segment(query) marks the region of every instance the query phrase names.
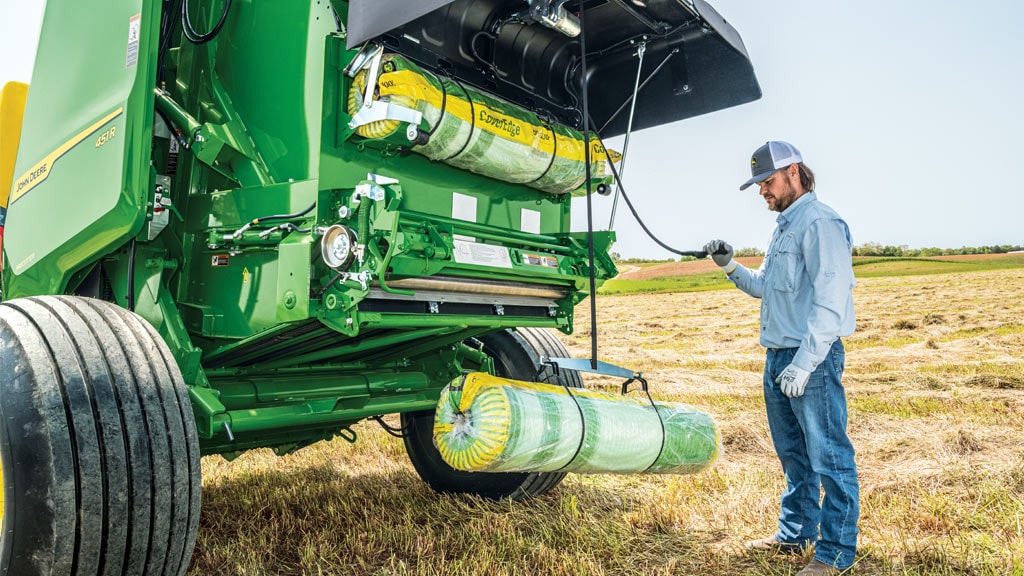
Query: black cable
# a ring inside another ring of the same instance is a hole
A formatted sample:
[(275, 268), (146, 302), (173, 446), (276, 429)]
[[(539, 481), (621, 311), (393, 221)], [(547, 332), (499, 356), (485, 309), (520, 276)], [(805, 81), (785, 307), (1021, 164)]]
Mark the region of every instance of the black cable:
[(545, 125), (551, 133), (552, 137), (552, 143), (553, 149), (551, 158), (546, 168), (538, 177), (531, 181), (527, 182), (527, 184), (536, 183), (546, 176), (553, 166), (557, 157), (558, 145), (558, 136), (551, 124), (549, 123)]
[(635, 381), (641, 382), (641, 388), (648, 400), (651, 407), (655, 412), (655, 415), (658, 417), (661, 429), (661, 444), (657, 455), (648, 467), (644, 469), (644, 472), (648, 471), (657, 463), (664, 451), (666, 438), (665, 422), (657, 405), (650, 394), (647, 381), (641, 375), (637, 375), (633, 378), (631, 378), (622, 384), (621, 389), (622, 396), (628, 393), (629, 385)]
[(187, 142), (180, 135), (175, 127), (170, 121), (163, 111), (156, 107), (156, 112), (163, 121), (174, 139), (178, 142), (180, 148), (186, 149), (190, 147)]
[(174, 17), (180, 10), (179, 4), (184, 0), (165, 0), (165, 4), (170, 4), (162, 18), (158, 53), (157, 82), (158, 87), (164, 80), (164, 68), (163, 63), (165, 56), (170, 49), (171, 44), (174, 31), (179, 20)]
[(189, 14), (189, 0), (182, 0), (181, 22), (184, 35), (189, 41), (195, 44), (203, 44), (208, 42), (215, 38), (222, 28), (232, 4), (232, 0), (226, 0), (224, 8), (219, 20), (215, 26), (208, 32), (200, 34), (194, 30)]
[(316, 296), (316, 298), (322, 298), (323, 296), (332, 285), (343, 277), (347, 273), (343, 271), (336, 274), (320, 291)]
[(380, 415), (370, 418), (374, 420), (390, 435), (397, 438), (403, 438), (409, 433), (409, 428), (405, 427), (396, 428), (386, 423)]
[(447, 161), (455, 158), (463, 153), (469, 145), (472, 140), (475, 129), (476, 115), (473, 101), (471, 93), (468, 90), (453, 74), (451, 78), (455, 84), (463, 90), (470, 108), (470, 117), (471, 121), (470, 128), (466, 140), (458, 151), (440, 160), (443, 161)]
[(298, 218), (303, 216), (315, 209), (317, 203), (314, 201), (311, 205), (304, 210), (296, 213), (288, 214), (278, 214), (260, 217), (251, 220), (229, 235), (235, 239), (241, 237), (241, 235), (252, 227), (266, 221)]
[[(572, 391), (572, 387), (569, 386), (568, 377), (561, 378), (561, 384), (569, 396), (573, 400), (579, 414), (581, 427), (580, 440), (572, 457), (565, 462), (566, 463), (555, 471), (559, 471), (564, 469), (574, 462), (579, 455), (585, 443), (587, 428), (586, 417), (578, 398)], [(560, 370), (557, 363), (551, 362), (552, 363), (543, 365), (552, 367), (552, 378), (560, 378)], [(597, 362), (592, 360), (592, 364)]]
[(309, 207), (297, 213), (289, 214), (274, 215), (256, 218), (251, 221), (252, 224), (256, 224), (263, 221), (272, 220), (288, 219), (297, 218), (305, 215), (312, 211), (316, 206), (316, 202), (313, 202)]
[[(607, 148), (602, 141), (602, 145), (609, 166), (613, 174), (616, 183), (622, 196), (634, 218), (648, 236), (657, 244), (670, 252), (683, 256), (688, 256), (700, 259), (707, 257), (707, 252), (703, 251), (681, 251), (669, 246), (656, 237), (645, 224), (632, 204), (619, 177), (619, 174)], [(726, 253), (721, 248), (718, 253)], [(589, 203), (589, 189), (588, 191), (588, 205)]]
[(587, 208), (589, 274), (590, 318), (591, 326), (591, 368), (597, 370), (597, 334), (596, 293), (595, 252), (593, 234), (593, 215), (591, 185), (591, 156), (590, 129), (588, 101), (586, 46), (585, 19), (583, 4), (583, 0), (579, 0), (579, 8), (581, 57), (580, 80), (581, 84), (584, 125), (584, 150)]

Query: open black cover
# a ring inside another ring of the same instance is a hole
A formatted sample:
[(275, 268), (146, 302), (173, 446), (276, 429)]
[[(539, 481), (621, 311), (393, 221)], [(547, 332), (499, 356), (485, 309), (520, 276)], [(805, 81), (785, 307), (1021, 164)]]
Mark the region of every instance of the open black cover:
[[(641, 80), (648, 82), (638, 95), (633, 130), (660, 125), (756, 100), (762, 95), (740, 35), (705, 0), (587, 0), (582, 3), (587, 50), (587, 78), (592, 125), (605, 138), (626, 132), (629, 110), (628, 104), (637, 75), (637, 42), (646, 43)], [(580, 130), (583, 126), (580, 80), (580, 37), (569, 37), (532, 20), (527, 0), (440, 0), (409, 2), (405, 0), (349, 0), (348, 41), (350, 47), (372, 38), (382, 38), (388, 51), (399, 52), (428, 67)], [(578, 18), (580, 2), (571, 0), (564, 6)]]

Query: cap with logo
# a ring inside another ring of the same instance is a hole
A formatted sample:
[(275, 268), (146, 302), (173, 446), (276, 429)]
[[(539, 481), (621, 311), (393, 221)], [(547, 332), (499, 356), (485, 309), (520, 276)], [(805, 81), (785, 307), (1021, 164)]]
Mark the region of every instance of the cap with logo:
[(802, 157), (798, 149), (791, 144), (781, 141), (769, 141), (754, 151), (751, 160), (751, 171), (752, 177), (740, 186), (740, 190), (744, 190), (753, 184), (759, 183), (767, 179), (778, 170), (793, 164), (802, 162)]

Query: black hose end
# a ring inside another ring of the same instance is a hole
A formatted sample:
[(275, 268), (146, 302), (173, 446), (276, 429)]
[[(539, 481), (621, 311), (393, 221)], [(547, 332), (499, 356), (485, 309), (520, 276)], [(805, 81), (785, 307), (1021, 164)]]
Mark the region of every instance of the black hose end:
[(430, 141), (431, 134), (414, 126), (411, 126), (407, 132), (407, 138), (409, 139), (411, 146), (424, 146)]
[(602, 183), (597, 186), (596, 191), (599, 195), (607, 196), (611, 194), (612, 190), (611, 186), (605, 183)]

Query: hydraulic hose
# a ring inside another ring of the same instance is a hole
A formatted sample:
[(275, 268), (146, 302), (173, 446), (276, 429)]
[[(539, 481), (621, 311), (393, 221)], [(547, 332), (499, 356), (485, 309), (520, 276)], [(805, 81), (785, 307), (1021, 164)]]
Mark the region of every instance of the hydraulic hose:
[(232, 0), (226, 0), (224, 8), (218, 22), (208, 33), (197, 33), (192, 24), (189, 13), (189, 0), (182, 0), (182, 8), (181, 17), (183, 33), (188, 40), (195, 44), (203, 44), (208, 42), (215, 38), (222, 28), (232, 4)]
[[(682, 251), (668, 245), (655, 236), (643, 221), (635, 208), (629, 199), (618, 172), (602, 140), (602, 146), (620, 193), (622, 197), (634, 218), (648, 236), (658, 245), (668, 251), (683, 256), (687, 256), (702, 259), (707, 257), (708, 253), (704, 251)], [(726, 253), (721, 248), (717, 253)]]

